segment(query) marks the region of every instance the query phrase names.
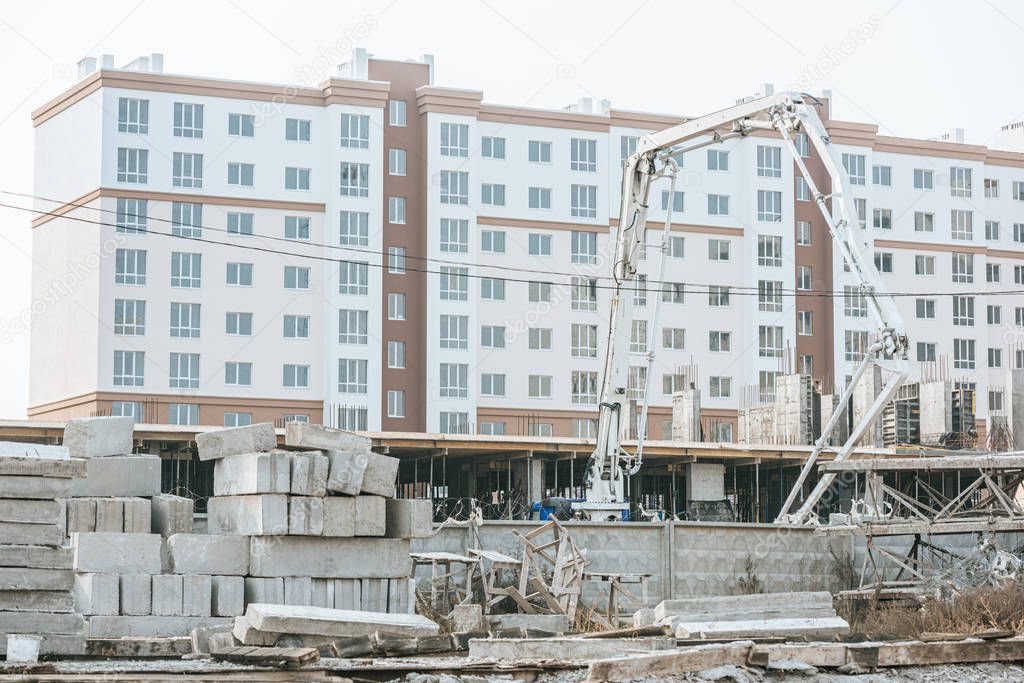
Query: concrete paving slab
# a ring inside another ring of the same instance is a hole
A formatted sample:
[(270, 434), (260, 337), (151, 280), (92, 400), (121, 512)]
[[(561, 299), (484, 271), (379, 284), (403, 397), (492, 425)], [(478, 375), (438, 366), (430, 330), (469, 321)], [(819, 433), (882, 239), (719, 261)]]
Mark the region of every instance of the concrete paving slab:
[(231, 625), (231, 618), (211, 617), (154, 616), (98, 616), (89, 618), (88, 633), (90, 638), (167, 637), (188, 637), (193, 629), (198, 627)]
[(96, 497), (123, 496), (151, 497), (161, 493), (161, 458), (157, 455), (116, 455), (85, 461), (86, 477), (72, 480), (70, 496), (75, 497), (91, 496)]
[(361, 635), (382, 631), (413, 637), (438, 635), (439, 626), (429, 619), (420, 615), (398, 614), (343, 610), (305, 606), (272, 605), (255, 603), (247, 606), (245, 619), (259, 631), (334, 637)]
[(370, 438), (353, 432), (331, 428), (316, 424), (301, 422), (289, 422), (285, 428), (285, 442), (286, 446), (322, 450), (355, 451), (369, 452), (372, 442)]
[(63, 516), (62, 511), (62, 503), (55, 500), (40, 500), (0, 499), (0, 522), (26, 523), (37, 524), (59, 524)]
[(211, 431), (197, 434), (196, 439), (200, 460), (219, 459), (233, 455), (269, 451), (275, 448), (277, 444), (276, 431), (271, 423), (261, 423), (247, 426)]
[(74, 566), (77, 572), (143, 573), (159, 574), (161, 570), (161, 548), (162, 538), (156, 534), (97, 533), (76, 533), (71, 536), (74, 553)]
[(131, 453), (134, 446), (133, 436), (134, 428), (134, 419), (130, 417), (93, 417), (89, 418), (73, 418), (66, 421), (62, 443), (72, 458), (87, 458), (119, 455)]
[(63, 590), (1, 590), (0, 595), (0, 611), (30, 611), (53, 612), (75, 612), (74, 598), (71, 591)]
[(13, 499), (46, 499), (51, 500), (68, 497), (71, 491), (73, 479), (63, 478), (28, 476), (0, 476), (0, 498)]
[(34, 545), (0, 545), (0, 567), (22, 567), (46, 569), (71, 569), (73, 565), (73, 550), (69, 547), (53, 547)]
[(33, 524), (13, 522), (0, 522), (0, 544), (7, 545), (40, 545), (57, 547), (62, 545), (64, 540), (64, 528), (58, 524)]
[(75, 613), (58, 613), (46, 612), (6, 611), (0, 613), (0, 634), (17, 633), (44, 634), (65, 634), (72, 635), (85, 633), (85, 621), (83, 616)]
[(55, 590), (72, 590), (74, 583), (74, 572), (69, 569), (54, 569), (3, 567), (0, 571), (0, 591), (42, 590), (46, 591)]

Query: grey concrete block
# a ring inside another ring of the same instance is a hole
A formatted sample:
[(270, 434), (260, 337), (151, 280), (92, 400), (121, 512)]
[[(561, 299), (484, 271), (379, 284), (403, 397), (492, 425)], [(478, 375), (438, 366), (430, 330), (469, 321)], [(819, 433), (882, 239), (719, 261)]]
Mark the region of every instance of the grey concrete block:
[(153, 534), (97, 533), (76, 533), (71, 536), (74, 553), (74, 566), (77, 572), (86, 572), (143, 573), (158, 574), (161, 570), (161, 536)]
[(229, 617), (243, 614), (245, 601), (245, 579), (240, 576), (213, 576), (211, 584), (211, 610), (213, 616)]
[(0, 499), (0, 522), (43, 524), (59, 524), (63, 518), (61, 502), (54, 500), (34, 500)]
[(134, 445), (133, 439), (134, 421), (132, 417), (95, 417), (91, 418), (73, 418), (66, 421), (62, 443), (68, 450), (71, 457), (85, 458), (111, 456), (131, 453)]
[(557, 660), (556, 661), (601, 659), (645, 651), (665, 651), (675, 647), (675, 638), (667, 636), (639, 638), (525, 638), (497, 638), (473, 639), (469, 641), (469, 658), (504, 661)]
[(80, 573), (75, 575), (75, 582), (73, 592), (77, 612), (84, 615), (115, 615), (119, 613), (119, 579), (117, 574), (111, 573)]
[(311, 605), (321, 607), (335, 607), (335, 579), (331, 579), (313, 578), (311, 584)]
[(307, 606), (270, 605), (265, 604), (248, 604), (245, 619), (259, 631), (333, 637), (344, 637), (356, 635), (365, 635), (381, 631), (414, 637), (438, 635), (439, 626), (429, 619), (420, 615), (376, 613), (371, 612), (340, 610)]
[(361, 579), (355, 578), (343, 578), (339, 579), (331, 579), (334, 583), (334, 608), (348, 610), (358, 610), (362, 609), (362, 583)]
[(92, 496), (97, 497), (122, 496), (152, 497), (161, 493), (161, 457), (154, 455), (123, 455), (86, 460), (86, 477), (72, 480), (70, 495), (74, 497)]
[(285, 442), (286, 446), (323, 450), (360, 451), (368, 452), (373, 442), (369, 438), (356, 433), (304, 422), (291, 422), (286, 425), (285, 432)]
[(123, 505), (124, 533), (131, 533), (150, 534), (152, 525), (151, 516), (151, 503), (149, 499), (134, 497), (122, 499)]
[(170, 562), (169, 566), (172, 573), (185, 574), (212, 574), (245, 576), (249, 569), (249, 537), (234, 535), (189, 534), (175, 534), (169, 537), (166, 542)]
[(283, 634), (277, 633), (262, 632), (256, 629), (250, 624), (245, 616), (236, 616), (233, 621), (232, 630), (233, 638), (238, 642), (244, 645), (257, 646), (274, 646)]
[(330, 491), (347, 495), (358, 495), (361, 489), (365, 472), (370, 456), (370, 451), (339, 451), (335, 450), (326, 452), (329, 462), (329, 475), (326, 488)]
[(192, 630), (201, 627), (231, 625), (231, 618), (208, 617), (154, 616), (98, 616), (89, 618), (88, 633), (89, 638), (148, 638), (189, 637)]
[(276, 433), (272, 424), (268, 423), (260, 423), (247, 426), (211, 431), (197, 434), (196, 439), (200, 460), (218, 459), (234, 455), (249, 453), (269, 451), (277, 446)]
[(2, 567), (0, 571), (0, 590), (16, 591), (21, 590), (71, 590), (74, 582), (74, 572), (69, 569), (53, 569)]
[(387, 611), (391, 613), (414, 613), (414, 603), (415, 579), (388, 579), (388, 600)]
[[(42, 464), (46, 461), (67, 461), (71, 456), (69, 450), (64, 446), (50, 445), (22, 442), (0, 441), (0, 457), (5, 464), (16, 458), (30, 459)], [(44, 476), (55, 476), (44, 472), (31, 471), (29, 472), (3, 472), (7, 474), (38, 474)]]
[(28, 476), (0, 476), (0, 498), (11, 499), (46, 499), (51, 500), (68, 497), (71, 491), (73, 479), (63, 478)]
[(212, 581), (210, 575), (197, 575), (193, 574), (182, 576), (182, 615), (187, 616), (210, 616), (212, 603)]
[(83, 634), (85, 630), (85, 621), (81, 615), (74, 613), (60, 613), (13, 611), (11, 612), (0, 612), (0, 634), (17, 633), (42, 634), (63, 634), (74, 635)]
[(385, 498), (372, 495), (361, 495), (356, 497), (355, 510), (355, 530), (357, 536), (384, 536), (386, 529), (386, 511)]
[(246, 603), (259, 602), (263, 603), (278, 604), (284, 602), (284, 577), (271, 577), (267, 578), (253, 577), (244, 577), (244, 595)]
[(282, 535), (288, 533), (288, 496), (281, 494), (212, 497), (208, 501), (207, 525), (209, 534), (270, 535)]
[(356, 497), (340, 496), (331, 496), (323, 499), (324, 521), (322, 535), (330, 537), (350, 537), (355, 536), (356, 530), (355, 526), (356, 520)]
[(284, 604), (291, 605), (312, 605), (312, 581), (311, 577), (284, 577)]
[(91, 498), (67, 498), (66, 502), (66, 531), (68, 535), (78, 532), (96, 532), (96, 500)]
[(568, 616), (563, 614), (495, 614), (487, 617), (491, 630), (512, 629), (517, 628), (538, 630), (558, 634), (563, 634), (570, 630), (571, 622)]
[(292, 495), (324, 497), (327, 493), (327, 485), (330, 461), (321, 451), (291, 453), (291, 490)]
[(156, 616), (183, 616), (183, 583), (181, 575), (156, 574), (152, 578), (152, 614)]
[(428, 499), (386, 499), (386, 536), (394, 538), (426, 538), (432, 536), (432, 502)]
[[(193, 629), (191, 633), (191, 652), (194, 654), (209, 654), (213, 651), (220, 649), (222, 645), (230, 646), (233, 645), (233, 637), (231, 634), (231, 626), (203, 626)], [(218, 637), (225, 637), (229, 640), (222, 640)]]
[(318, 536), (322, 535), (324, 528), (324, 499), (319, 497), (301, 496), (291, 496), (289, 500), (289, 524), (288, 533), (292, 535), (309, 535)]
[(227, 456), (216, 461), (214, 467), (214, 496), (222, 496), (281, 493), (286, 495), (290, 490), (290, 480), (291, 458), (287, 452), (278, 450), (264, 453), (249, 453)]
[(409, 556), (409, 541), (402, 539), (365, 538), (338, 538), (284, 536), (275, 538), (255, 537), (251, 539), (250, 575), (263, 577), (306, 576), (325, 578), (398, 578), (410, 576), (411, 560)]
[(124, 505), (122, 499), (114, 498), (95, 498), (96, 508), (96, 531), (110, 533), (124, 533)]
[(393, 497), (395, 492), (395, 485), (398, 473), (399, 459), (393, 457), (371, 453), (364, 473), (361, 489), (362, 493), (387, 497)]
[(9, 545), (27, 545), (62, 546), (64, 538), (64, 528), (58, 524), (32, 524), (12, 522), (0, 522), (0, 544)]
[(168, 494), (161, 494), (151, 498), (151, 532), (160, 534), (165, 538), (178, 533), (191, 533), (193, 529), (194, 517), (194, 500), (190, 498)]
[(483, 616), (482, 605), (469, 603), (471, 604), (461, 604), (453, 606), (450, 617), (452, 621), (452, 632), (484, 631), (488, 629)]
[(388, 586), (387, 579), (373, 579), (365, 578), (361, 580), (361, 598), (362, 602), (361, 607), (363, 611), (385, 613), (387, 610)]
[[(86, 654), (86, 639), (84, 634), (50, 634), (40, 638), (38, 655), (53, 656), (77, 656)], [(6, 654), (7, 638), (0, 638), (0, 654)]]
[(73, 565), (73, 550), (69, 547), (50, 547), (34, 545), (0, 545), (0, 567), (20, 567), (54, 569), (71, 569)]
[(72, 593), (65, 590), (36, 590), (32, 591), (18, 590), (2, 590), (0, 594), (0, 611), (32, 611), (55, 612), (76, 612)]
[(150, 615), (152, 611), (152, 577), (148, 574), (121, 574), (119, 578), (120, 596), (120, 614), (131, 616), (143, 616)]

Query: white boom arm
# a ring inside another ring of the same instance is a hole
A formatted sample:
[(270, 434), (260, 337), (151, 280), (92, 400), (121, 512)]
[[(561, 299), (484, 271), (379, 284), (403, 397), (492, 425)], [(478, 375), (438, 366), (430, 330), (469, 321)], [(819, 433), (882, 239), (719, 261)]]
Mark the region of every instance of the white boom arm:
[[(620, 443), (627, 426), (629, 349), (634, 283), (646, 227), (651, 185), (657, 178), (670, 177), (674, 183), (676, 168), (674, 157), (692, 150), (714, 145), (757, 129), (777, 129), (797, 165), (828, 224), (833, 241), (859, 283), (859, 288), (878, 330), (878, 339), (871, 345), (816, 444), (777, 520), (802, 524), (835, 476), (825, 475), (797, 513), (788, 513), (815, 461), (840, 418), (855, 384), (873, 362), (881, 365), (892, 372), (885, 388), (836, 456), (836, 460), (844, 459), (907, 375), (907, 342), (903, 321), (856, 232), (858, 224), (855, 204), (846, 189), (850, 183), (815, 108), (796, 92), (786, 92), (751, 100), (638, 139), (636, 151), (624, 161), (619, 222), (616, 233), (611, 303), (596, 447), (588, 463), (586, 478), (586, 502), (574, 506), (595, 518), (615, 518), (611, 511), (625, 507), (624, 475), (636, 473), (641, 465), (646, 413), (640, 417), (639, 445), (635, 453), (626, 452)], [(790, 136), (795, 131), (804, 131), (819, 154), (832, 182), (832, 194), (824, 195), (816, 186)], [(664, 250), (672, 214), (665, 223)], [(648, 353), (648, 383), (654, 354)]]

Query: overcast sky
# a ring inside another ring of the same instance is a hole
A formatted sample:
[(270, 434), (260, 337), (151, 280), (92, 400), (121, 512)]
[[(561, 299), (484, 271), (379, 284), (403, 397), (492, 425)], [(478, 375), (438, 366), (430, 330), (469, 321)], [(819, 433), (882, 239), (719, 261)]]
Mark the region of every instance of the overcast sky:
[[(362, 46), (380, 57), (402, 59), (435, 54), (435, 84), (483, 90), (486, 102), (557, 109), (581, 97), (608, 98), (615, 107), (695, 116), (725, 106), (767, 82), (814, 91), (833, 90), (835, 118), (876, 123), (883, 134), (927, 138), (957, 127), (965, 128), (968, 142), (985, 145), (1002, 124), (1024, 117), (1024, 71), (1015, 55), (1024, 38), (1024, 4), (1005, 0), (868, 0), (710, 1), (491, 0), (322, 2), (216, 0), (65, 2), (4, 3), (0, 12), (0, 62), (3, 76), (0, 110), (0, 191), (32, 192), (33, 136), (29, 112), (75, 83), (75, 62), (87, 55), (113, 54), (118, 67), (144, 53), (163, 52), (166, 72), (282, 83), (305, 83), (307, 72), (344, 59), (340, 51)], [(28, 334), (6, 334), (18, 316), (30, 306), (31, 238), (29, 214), (0, 206), (0, 418), (23, 418), (27, 406)], [(0, 194), (0, 203), (26, 203)]]

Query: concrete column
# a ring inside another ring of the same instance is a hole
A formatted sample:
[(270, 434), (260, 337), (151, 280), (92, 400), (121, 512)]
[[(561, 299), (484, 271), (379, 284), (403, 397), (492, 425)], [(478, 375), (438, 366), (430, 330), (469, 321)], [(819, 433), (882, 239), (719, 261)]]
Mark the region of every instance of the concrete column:
[(530, 455), (527, 461), (528, 485), (528, 492), (529, 502), (532, 503), (541, 500), (544, 496), (544, 461)]
[(721, 500), (725, 498), (725, 468), (724, 464), (704, 463), (688, 463), (686, 473), (686, 488), (687, 500), (699, 500), (704, 501)]
[(1024, 369), (1012, 369), (1008, 370), (1004, 398), (1004, 407), (1009, 429), (1013, 437), (1015, 450), (1024, 448)]
[(699, 389), (692, 388), (673, 394), (672, 431), (672, 439), (676, 441), (701, 441), (701, 429), (700, 420), (701, 398)]

